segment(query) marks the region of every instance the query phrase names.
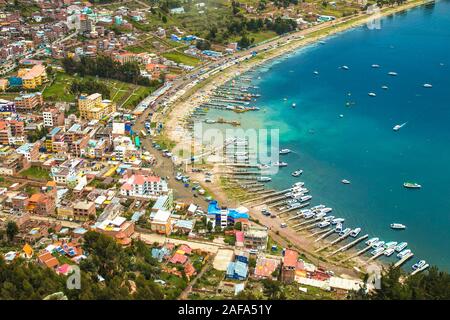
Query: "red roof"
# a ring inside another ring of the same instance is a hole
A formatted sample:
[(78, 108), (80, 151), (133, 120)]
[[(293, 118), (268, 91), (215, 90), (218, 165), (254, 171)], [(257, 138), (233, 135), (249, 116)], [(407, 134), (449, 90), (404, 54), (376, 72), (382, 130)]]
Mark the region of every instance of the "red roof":
[(291, 250), (287, 249), (285, 252), (284, 258), (283, 261), (283, 265), (286, 267), (291, 267), (295, 268), (297, 266), (298, 254), (296, 251)]
[(170, 263), (177, 264), (177, 263), (182, 264), (186, 263), (187, 259), (187, 256), (177, 253), (175, 253), (169, 261)]
[(180, 250), (184, 251), (187, 254), (191, 254), (192, 250), (188, 245), (184, 244), (182, 244), (179, 249)]
[(243, 243), (244, 241), (244, 232), (240, 231), (238, 231), (235, 233), (236, 241), (236, 242), (240, 242)]

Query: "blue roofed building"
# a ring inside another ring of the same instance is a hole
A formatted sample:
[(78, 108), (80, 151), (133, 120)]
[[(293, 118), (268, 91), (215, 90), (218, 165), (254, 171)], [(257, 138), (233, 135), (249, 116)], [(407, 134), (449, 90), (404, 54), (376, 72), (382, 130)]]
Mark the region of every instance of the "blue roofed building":
[(226, 275), (227, 278), (231, 279), (240, 280), (244, 280), (247, 278), (248, 270), (248, 265), (245, 263), (238, 261), (234, 262), (230, 262), (227, 268)]
[(171, 252), (170, 251), (170, 250), (165, 247), (161, 247), (163, 248), (153, 248), (151, 251), (151, 253), (152, 257), (156, 259), (160, 262), (165, 258), (163, 257), (169, 256)]
[(249, 210), (246, 208), (241, 206), (236, 209), (232, 209), (224, 207), (220, 207), (217, 201), (210, 201), (208, 207), (208, 218), (214, 222), (214, 226), (219, 226), (222, 228), (229, 226), (233, 226), (236, 222), (247, 223), (249, 218)]

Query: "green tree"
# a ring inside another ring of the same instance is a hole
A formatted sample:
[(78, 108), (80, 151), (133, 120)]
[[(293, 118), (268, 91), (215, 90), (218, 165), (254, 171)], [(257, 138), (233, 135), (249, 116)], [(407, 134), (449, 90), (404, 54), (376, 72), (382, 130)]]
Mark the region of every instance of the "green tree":
[(9, 241), (11, 242), (13, 241), (15, 236), (18, 234), (19, 230), (18, 226), (17, 226), (16, 222), (12, 221), (10, 221), (7, 223), (6, 230), (6, 234)]

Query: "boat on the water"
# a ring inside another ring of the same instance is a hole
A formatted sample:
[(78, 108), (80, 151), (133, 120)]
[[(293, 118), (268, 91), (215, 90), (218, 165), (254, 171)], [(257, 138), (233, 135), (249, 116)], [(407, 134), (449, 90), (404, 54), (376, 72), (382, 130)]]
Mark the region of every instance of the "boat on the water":
[(384, 241), (378, 241), (374, 242), (371, 246), (373, 247), (371, 248), (376, 248), (383, 247), (385, 243)]
[(387, 88), (389, 87), (385, 85), (384, 84), (381, 88), (385, 90), (389, 89)]
[(330, 222), (328, 221), (323, 221), (319, 223), (316, 225), (320, 228), (324, 228), (330, 225)]
[(300, 176), (303, 172), (303, 170), (298, 170), (294, 171), (291, 175), (295, 177), (296, 177)]
[(281, 155), (289, 154), (291, 151), (290, 149), (284, 148), (286, 149), (281, 149), (279, 152), (280, 156)]
[(335, 232), (338, 233), (340, 233), (343, 229), (343, 225), (340, 223), (338, 223), (335, 228)]
[(390, 71), (392, 72), (388, 72), (388, 75), (392, 76), (396, 76), (399, 74), (396, 72)]
[(412, 269), (415, 270), (419, 269), (425, 266), (426, 265), (426, 261), (425, 260), (421, 260), (419, 261), (412, 266)]
[(403, 242), (399, 243), (398, 245), (396, 245), (394, 249), (396, 250), (394, 251), (400, 252), (406, 248), (408, 244), (407, 242)]
[(311, 195), (305, 195), (307, 196), (302, 196), (300, 199), (301, 202), (304, 202), (309, 200), (313, 198), (312, 197)]
[(361, 231), (361, 228), (356, 228), (354, 229), (350, 232), (350, 236), (353, 237), (357, 237)]
[(432, 85), (428, 83), (426, 83), (422, 86), (425, 88), (432, 88)]
[(288, 164), (285, 162), (275, 162), (274, 161), (273, 166), (283, 167), (286, 167)]
[(259, 182), (268, 182), (272, 180), (270, 177), (262, 176), (263, 177), (258, 177), (257, 180)]
[(296, 103), (292, 103), (292, 107), (295, 108), (296, 107)]
[(331, 223), (336, 225), (341, 224), (346, 220), (343, 218), (335, 218), (337, 219), (333, 219), (331, 222)]
[(379, 239), (378, 237), (374, 237), (370, 239), (365, 242), (366, 245), (370, 246), (380, 240)]
[(349, 67), (345, 65), (344, 65), (340, 67), (342, 68), (341, 69), (345, 70), (349, 70)]
[(398, 125), (398, 124), (393, 127), (393, 130), (396, 131), (400, 130), (402, 127), (406, 125), (406, 122), (400, 125)]
[(374, 256), (378, 254), (383, 252), (385, 249), (382, 247), (378, 247), (376, 248), (372, 251), (369, 253)]
[(385, 243), (384, 246), (385, 249), (394, 248), (397, 244), (397, 242), (393, 241), (392, 241)]
[(421, 188), (421, 185), (417, 183), (413, 182), (406, 182), (402, 185), (406, 188), (418, 189)]
[(345, 229), (340, 232), (339, 231), (339, 236), (345, 236), (349, 234), (350, 234), (351, 230), (351, 228), (345, 228)]
[(389, 248), (388, 250), (387, 248), (384, 252), (385, 257), (386, 256), (390, 256), (394, 253), (394, 249), (393, 248)]
[(372, 97), (376, 97), (376, 94), (372, 92), (368, 93), (368, 95)]
[(270, 167), (270, 165), (265, 164), (261, 164), (257, 167), (261, 170), (269, 169)]
[(397, 254), (397, 256), (400, 260), (401, 259), (412, 252), (411, 251), (410, 249), (406, 249)]
[(393, 223), (389, 226), (393, 229), (397, 230), (401, 230), (406, 229), (406, 226), (402, 224), (398, 223)]
[(348, 184), (352, 183), (348, 180), (346, 179), (344, 179), (340, 181), (344, 184)]
[(317, 71), (312, 72), (316, 75), (319, 75), (319, 72)]
[(372, 64), (372, 66), (370, 67), (374, 68), (378, 68), (381, 66), (377, 64)]

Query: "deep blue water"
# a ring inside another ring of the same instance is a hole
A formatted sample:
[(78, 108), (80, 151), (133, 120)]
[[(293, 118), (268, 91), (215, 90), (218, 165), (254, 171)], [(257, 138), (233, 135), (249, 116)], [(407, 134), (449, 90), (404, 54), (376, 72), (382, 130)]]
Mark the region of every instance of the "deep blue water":
[[(407, 241), (415, 256), (411, 262), (423, 259), (442, 268), (450, 270), (450, 129), (450, 1), (439, 1), (435, 5), (422, 7), (382, 19), (380, 30), (371, 30), (363, 26), (326, 39), (326, 43), (307, 47), (260, 68), (253, 83), (259, 86), (262, 96), (256, 104), (265, 110), (236, 115), (227, 112), (226, 117), (239, 119), (247, 127), (280, 128), (281, 146), (296, 151), (282, 158), (289, 166), (273, 177), (271, 185), (279, 189), (288, 187), (295, 181), (304, 181), (313, 198), (313, 204), (323, 203), (334, 208), (333, 215), (346, 218), (345, 227), (362, 227), (364, 232), (387, 241)], [(415, 181), (423, 185), (421, 190), (409, 190), (402, 187), (403, 181)], [(392, 231), (389, 226), (393, 221), (407, 225), (406, 231)], [(289, 175), (299, 167), (305, 172), (300, 179)], [(392, 131), (393, 125), (408, 122), (399, 132)], [(351, 181), (351, 185), (343, 185), (340, 181), (345, 178)], [(386, 74), (390, 71), (398, 72), (397, 78)], [(423, 83), (431, 83), (433, 88), (425, 89)], [(371, 68), (371, 64), (380, 64), (380, 69)], [(377, 93), (377, 97), (369, 97), (369, 92)], [(387, 261), (397, 261), (393, 254)], [(350, 70), (339, 69), (346, 64)], [(313, 74), (314, 69), (320, 72), (318, 76)], [(389, 86), (388, 90), (381, 89), (383, 85)], [(346, 102), (354, 103), (349, 107)], [(296, 108), (290, 106), (295, 102)]]

